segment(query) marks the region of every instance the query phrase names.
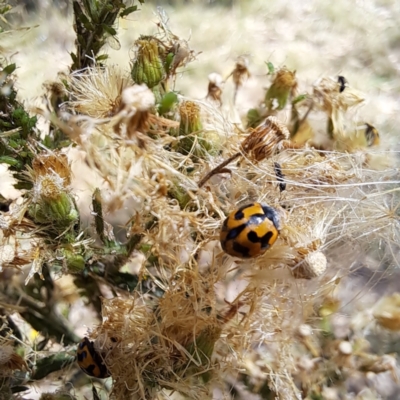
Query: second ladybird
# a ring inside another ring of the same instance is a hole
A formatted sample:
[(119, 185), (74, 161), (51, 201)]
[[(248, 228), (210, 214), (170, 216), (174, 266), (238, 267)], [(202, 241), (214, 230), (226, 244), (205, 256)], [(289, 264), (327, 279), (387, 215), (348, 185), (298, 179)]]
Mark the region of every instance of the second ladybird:
[(77, 352), (77, 358), (79, 367), (88, 375), (94, 377), (102, 379), (106, 378), (110, 376), (110, 374), (100, 354), (96, 351), (94, 347), (94, 343), (85, 336), (78, 345)]
[(220, 241), (223, 250), (230, 255), (242, 258), (249, 258), (256, 257), (262, 254), (275, 243), (279, 235), (280, 221), (279, 214), (277, 210), (265, 204), (259, 203), (251, 203), (231, 212), (225, 220), (220, 233)]

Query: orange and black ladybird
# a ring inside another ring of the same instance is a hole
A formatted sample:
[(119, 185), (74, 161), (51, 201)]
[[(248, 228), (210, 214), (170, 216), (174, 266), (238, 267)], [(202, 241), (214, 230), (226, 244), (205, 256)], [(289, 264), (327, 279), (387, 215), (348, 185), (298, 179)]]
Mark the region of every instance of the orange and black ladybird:
[(111, 376), (100, 354), (95, 350), (94, 346), (94, 342), (90, 341), (87, 337), (84, 337), (78, 345), (77, 352), (77, 359), (79, 367), (88, 375), (94, 377), (102, 379)]
[(262, 254), (275, 243), (279, 235), (280, 219), (277, 210), (265, 204), (259, 203), (252, 203), (241, 207), (231, 212), (223, 223), (220, 235), (220, 241), (223, 250), (230, 255), (242, 258), (250, 258), (258, 256)]

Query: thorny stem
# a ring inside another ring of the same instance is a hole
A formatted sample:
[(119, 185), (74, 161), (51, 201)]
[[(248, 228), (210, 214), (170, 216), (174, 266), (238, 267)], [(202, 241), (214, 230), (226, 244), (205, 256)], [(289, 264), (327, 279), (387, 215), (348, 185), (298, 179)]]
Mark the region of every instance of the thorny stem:
[(233, 155), (220, 164), (215, 168), (209, 172), (206, 176), (202, 178), (198, 184), (199, 189), (200, 188), (213, 176), (220, 173), (224, 172), (223, 170), (226, 166), (237, 158), (243, 153), (239, 152)]

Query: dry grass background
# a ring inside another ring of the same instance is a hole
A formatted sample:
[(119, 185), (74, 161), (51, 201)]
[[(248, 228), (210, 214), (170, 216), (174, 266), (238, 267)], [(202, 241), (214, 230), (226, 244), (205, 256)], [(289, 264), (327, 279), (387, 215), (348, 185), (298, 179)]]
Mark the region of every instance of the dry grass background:
[[(357, 119), (373, 123), (381, 134), (382, 149), (398, 150), (400, 146), (398, 127), (400, 123), (400, 33), (397, 22), (400, 18), (400, 3), (394, 0), (348, 2), (341, 0), (332, 3), (309, 0), (300, 2), (284, 1), (269, 3), (260, 0), (244, 1), (237, 0), (232, 7), (207, 6), (205, 2), (195, 1), (176, 7), (162, 4), (170, 19), (169, 24), (172, 32), (185, 39), (190, 39), (190, 46), (198, 54), (197, 59), (183, 71), (176, 88), (189, 97), (204, 98), (207, 93), (208, 75), (214, 71), (226, 78), (232, 70), (237, 57), (242, 54), (249, 56), (251, 77), (238, 94), (236, 112), (231, 111), (234, 120), (262, 101), (268, 82), (266, 62), (270, 61), (276, 66), (286, 66), (297, 71), (300, 92), (310, 90), (313, 83), (322, 76), (344, 75), (351, 86), (365, 93), (366, 101), (358, 111)], [(67, 72), (71, 61), (69, 54), (74, 48), (75, 35), (72, 26), (71, 11), (67, 16), (52, 5), (49, 0), (42, 0), (42, 6), (36, 13), (24, 14), (20, 25), (31, 29), (18, 31), (2, 38), (2, 45), (11, 60), (17, 64), (18, 88), (20, 98), (29, 105), (38, 104), (40, 96), (44, 93), (43, 83), (56, 79), (58, 73)], [(140, 34), (150, 34), (156, 31), (156, 1), (142, 5), (140, 11), (119, 22), (118, 36), (121, 44), (121, 50), (105, 49), (110, 56), (109, 63), (117, 65), (128, 73), (133, 53), (133, 44)], [(232, 110), (233, 85), (230, 80), (226, 85), (224, 94), (225, 108)]]
[[(400, 121), (400, 32), (397, 25), (400, 20), (400, 1), (346, 1), (324, 2), (316, 0), (267, 2), (262, 0), (238, 1), (231, 7), (207, 6), (201, 2), (189, 2), (178, 7), (163, 6), (170, 19), (169, 26), (174, 33), (183, 38), (190, 39), (190, 47), (197, 53), (197, 60), (188, 65), (179, 81), (178, 90), (190, 97), (203, 98), (207, 95), (208, 73), (217, 72), (226, 77), (231, 71), (237, 56), (244, 54), (249, 57), (251, 77), (238, 94), (236, 112), (231, 104), (233, 85), (228, 81), (224, 95), (224, 107), (232, 112), (233, 118), (239, 118), (263, 99), (264, 87), (269, 83), (265, 62), (270, 61), (276, 66), (285, 66), (296, 70), (300, 86), (299, 91), (311, 90), (312, 83), (322, 76), (344, 74), (352, 87), (365, 92), (367, 102), (358, 111), (358, 118), (374, 124), (380, 132), (382, 150), (400, 151), (399, 127)], [(71, 15), (66, 16), (43, 0), (42, 8), (35, 14), (25, 15), (20, 25), (31, 29), (18, 31), (6, 38), (0, 45), (6, 49), (9, 59), (18, 65), (17, 84), (20, 98), (28, 105), (37, 105), (43, 92), (43, 83), (56, 78), (59, 72), (67, 72), (71, 61), (68, 53), (74, 48), (74, 35)], [(388, 279), (361, 267), (356, 274), (344, 284), (341, 296), (347, 306), (337, 314), (335, 327), (344, 338), (350, 324), (350, 317), (354, 320), (366, 318), (372, 305), (384, 294), (400, 290), (397, 279)], [(140, 34), (152, 34), (156, 28), (155, 3), (142, 5), (140, 11), (119, 22), (120, 50), (107, 49), (110, 62), (129, 72), (133, 43)], [(386, 374), (380, 374), (371, 385), (379, 386), (382, 398), (397, 399), (400, 392)], [(76, 184), (83, 202), (91, 196), (93, 183), (88, 188), (89, 177)], [(374, 340), (381, 345), (394, 339), (383, 334)], [(0, 189), (4, 191), (8, 181), (2, 180)], [(360, 265), (369, 263), (368, 258), (359, 261)], [(356, 397), (363, 400), (371, 397)]]
[[(396, 1), (350, 1), (321, 2), (317, 0), (268, 2), (254, 0), (250, 1), (237, 1), (232, 8), (201, 5), (206, 2), (188, 2), (177, 9), (165, 4), (164, 8), (170, 18), (170, 28), (177, 35), (190, 41), (191, 48), (199, 54), (196, 61), (190, 64), (179, 80), (178, 88), (187, 96), (198, 98), (206, 95), (208, 74), (214, 71), (226, 76), (231, 72), (236, 57), (245, 54), (249, 56), (252, 76), (239, 95), (238, 106), (240, 113), (245, 111), (263, 98), (263, 86), (268, 84), (265, 61), (270, 61), (275, 65), (297, 70), (301, 89), (308, 89), (315, 80), (324, 75), (344, 75), (352, 86), (366, 93), (368, 101), (360, 113), (368, 120), (372, 119), (382, 134), (385, 143), (395, 136), (400, 116), (400, 102), (398, 94), (400, 90), (400, 32), (397, 27), (400, 16), (400, 4)], [(10, 51), (17, 50), (12, 60), (18, 64), (18, 83), (20, 97), (25, 100), (34, 98), (42, 93), (43, 81), (54, 79), (59, 71), (66, 71), (71, 62), (68, 53), (73, 49), (75, 37), (71, 26), (72, 22), (71, 15), (66, 18), (48, 4), (40, 13), (26, 15), (23, 25), (36, 27), (12, 36)], [(119, 38), (122, 46), (120, 50), (107, 49), (111, 63), (117, 64), (128, 71), (134, 40), (141, 34), (153, 34), (156, 28), (155, 3), (141, 5), (142, 10), (119, 22)], [(228, 85), (227, 96), (231, 98)], [(7, 47), (5, 40), (2, 46)]]

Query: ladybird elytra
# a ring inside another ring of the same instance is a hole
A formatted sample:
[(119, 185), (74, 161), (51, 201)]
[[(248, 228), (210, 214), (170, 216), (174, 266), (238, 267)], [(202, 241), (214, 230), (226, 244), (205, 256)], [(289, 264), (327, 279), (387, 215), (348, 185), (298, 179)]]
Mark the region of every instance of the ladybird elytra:
[(111, 376), (101, 356), (96, 351), (94, 347), (94, 343), (85, 336), (78, 345), (77, 352), (77, 359), (79, 367), (88, 375), (93, 377), (100, 378), (105, 378)]
[(273, 208), (267, 205), (259, 203), (252, 203), (241, 207), (231, 212), (225, 220), (222, 226), (220, 237), (221, 245), (224, 251), (230, 255), (242, 258), (250, 258), (258, 256), (264, 253), (267, 249), (273, 245), (278, 237), (280, 225), (279, 216), (278, 212)]

